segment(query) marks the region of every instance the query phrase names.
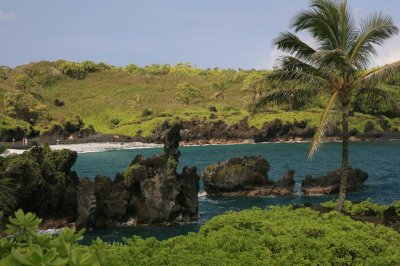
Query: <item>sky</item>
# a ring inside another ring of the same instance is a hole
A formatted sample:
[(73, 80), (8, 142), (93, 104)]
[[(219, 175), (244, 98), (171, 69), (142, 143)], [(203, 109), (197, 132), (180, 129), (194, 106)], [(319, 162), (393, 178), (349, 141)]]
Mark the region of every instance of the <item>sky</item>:
[[(189, 62), (202, 68), (214, 68), (271, 69), (281, 54), (273, 48), (272, 40), (281, 32), (290, 30), (290, 21), (296, 13), (308, 8), (308, 0), (136, 0), (4, 0), (0, 0), (0, 65), (15, 66), (42, 60), (54, 61), (60, 59), (75, 61), (91, 60), (97, 62), (104, 62), (119, 66), (124, 66), (132, 63), (141, 66), (155, 63), (160, 64), (175, 64), (179, 62)], [(347, 0), (356, 18), (361, 18), (374, 12), (380, 11), (391, 16), (396, 25), (400, 26), (400, 0)], [(400, 59), (400, 34), (378, 49), (379, 54), (373, 65), (383, 65)]]

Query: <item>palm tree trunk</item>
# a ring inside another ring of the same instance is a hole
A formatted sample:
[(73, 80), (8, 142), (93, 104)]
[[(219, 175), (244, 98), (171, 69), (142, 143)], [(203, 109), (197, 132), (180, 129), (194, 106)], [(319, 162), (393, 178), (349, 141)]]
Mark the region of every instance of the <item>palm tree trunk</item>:
[(349, 97), (346, 96), (343, 102), (342, 131), (342, 165), (341, 169), (342, 173), (340, 180), (340, 185), (339, 196), (337, 201), (336, 210), (341, 213), (344, 206), (346, 194), (348, 179), (348, 169), (349, 171), (348, 162), (348, 152), (349, 134), (348, 130), (349, 120)]

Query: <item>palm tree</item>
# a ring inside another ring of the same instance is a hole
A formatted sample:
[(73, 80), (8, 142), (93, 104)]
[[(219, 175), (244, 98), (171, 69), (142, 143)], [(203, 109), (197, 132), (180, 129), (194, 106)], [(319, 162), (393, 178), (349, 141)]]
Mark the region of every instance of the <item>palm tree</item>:
[(342, 158), (340, 188), (336, 211), (342, 211), (346, 194), (349, 163), (348, 153), (349, 129), (349, 106), (352, 97), (361, 93), (374, 91), (381, 94), (385, 93), (378, 88), (377, 84), (394, 76), (400, 69), (400, 61), (386, 65), (369, 69), (372, 59), (377, 53), (375, 46), (381, 45), (388, 39), (397, 34), (399, 30), (394, 24), (391, 17), (380, 13), (375, 13), (359, 22), (358, 27), (347, 4), (347, 0), (340, 2), (332, 0), (313, 0), (310, 5), (310, 9), (299, 13), (294, 19), (292, 25), (295, 32), (308, 32), (314, 40), (315, 45), (309, 45), (293, 33), (289, 32), (280, 33), (274, 41), (274, 45), (280, 50), (289, 54), (280, 58), (278, 70), (271, 74), (272, 78), (279, 81), (293, 81), (299, 84), (306, 84), (322, 93), (329, 93), (329, 99), (321, 118), (320, 124), (310, 145), (308, 156), (309, 160), (317, 150), (333, 118), (334, 110), (339, 111), (342, 117)]
[(222, 106), (221, 111), (223, 117), (224, 115), (224, 103), (226, 94), (228, 90), (228, 83), (223, 81), (219, 81), (212, 84), (213, 89), (217, 92), (215, 92), (215, 97), (216, 99), (221, 98), (222, 103), (221, 104)]
[(267, 90), (269, 83), (268, 85), (267, 79), (266, 79), (264, 74), (260, 73), (254, 73), (256, 74), (251, 74), (247, 76), (243, 82), (243, 86), (242, 90), (246, 93), (252, 94), (252, 103), (255, 103), (257, 99), (258, 99), (262, 96), (263, 92)]

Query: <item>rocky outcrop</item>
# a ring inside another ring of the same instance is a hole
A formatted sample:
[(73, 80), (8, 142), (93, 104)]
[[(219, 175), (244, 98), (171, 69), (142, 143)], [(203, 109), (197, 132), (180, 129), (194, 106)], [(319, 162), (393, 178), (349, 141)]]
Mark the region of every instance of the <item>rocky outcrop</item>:
[[(190, 144), (225, 144), (243, 142), (243, 143), (258, 142), (285, 142), (310, 140), (316, 131), (316, 127), (309, 125), (308, 120), (285, 122), (280, 119), (265, 122), (259, 129), (249, 125), (248, 116), (237, 123), (229, 124), (222, 120), (215, 120), (215, 112), (209, 111), (212, 116), (211, 120), (195, 118), (188, 120), (184, 120), (180, 122), (181, 130), (180, 134), (183, 142)], [(358, 141), (369, 140), (378, 138), (391, 139), (396, 139), (400, 138), (400, 132), (395, 128), (390, 128), (385, 121), (381, 119), (379, 124), (386, 130), (370, 129), (374, 126), (372, 122), (368, 124), (364, 133), (360, 132), (353, 128), (350, 133), (351, 137), (351, 141)], [(132, 139), (136, 141), (159, 143), (162, 142), (161, 134), (165, 129), (161, 123), (153, 132), (152, 136), (144, 138), (138, 135)], [(339, 140), (341, 137), (340, 125), (334, 125), (326, 132), (327, 140)]]
[(70, 170), (77, 158), (77, 153), (69, 150), (51, 150), (47, 146), (43, 147), (34, 147), (20, 155), (13, 155), (6, 157), (0, 170), (0, 178), (11, 178), (15, 183), (15, 193), (17, 196), (17, 207), (27, 211), (33, 212), (45, 219), (53, 219), (64, 218), (69, 222), (74, 221), (76, 217), (77, 205), (76, 197), (77, 193), (77, 187), (79, 183), (79, 179), (75, 172)]
[[(195, 167), (185, 167), (180, 175), (176, 170), (178, 165), (180, 153), (178, 148), (180, 139), (180, 129), (179, 125), (170, 126), (165, 124), (166, 129), (160, 137), (164, 139), (164, 153), (148, 158), (138, 155), (133, 160), (127, 169), (121, 174), (117, 174), (115, 180), (111, 181), (108, 177), (97, 176), (93, 185), (95, 193), (95, 215), (89, 215), (93, 209), (88, 207), (90, 199), (83, 193), (79, 193), (78, 202), (84, 202), (86, 207), (78, 215), (79, 226), (93, 224), (97, 227), (110, 227), (126, 222), (130, 224), (142, 224), (171, 223), (196, 220), (198, 213), (198, 202), (199, 180)], [(81, 190), (87, 185), (87, 180), (81, 180)]]
[(198, 202), (199, 180), (195, 167), (184, 167), (182, 173), (178, 173), (177, 169), (180, 155), (179, 147), (180, 135), (180, 128), (178, 124), (171, 126), (165, 122), (160, 136), (164, 141), (164, 153), (146, 159), (140, 155), (136, 156), (126, 170), (122, 173), (117, 173), (114, 180), (103, 176), (97, 176), (94, 181), (84, 177), (80, 182), (75, 172), (70, 170), (77, 158), (77, 153), (69, 150), (50, 150), (48, 146), (40, 147), (35, 146), (21, 155), (11, 155), (2, 160), (0, 167), (0, 178), (9, 178), (15, 181), (15, 193), (18, 197), (17, 208), (36, 213), (46, 221), (66, 221), (62, 223), (76, 222), (77, 227), (110, 227), (124, 223), (137, 224), (172, 223), (196, 220), (198, 213)]
[(76, 226), (80, 228), (94, 227), (96, 225), (94, 224), (96, 213), (96, 203), (95, 188), (94, 183), (90, 181), (86, 176), (80, 182), (77, 195), (77, 213)]
[(268, 184), (267, 174), (270, 169), (269, 163), (264, 159), (259, 156), (246, 156), (242, 158), (232, 158), (223, 163), (219, 163), (206, 167), (201, 174), (205, 190), (209, 194), (215, 194), (223, 192), (233, 192), (237, 191), (250, 190), (251, 188), (264, 186)]
[(279, 195), (289, 195), (293, 194), (294, 182), (293, 176), (295, 171), (289, 170), (284, 176), (281, 181), (276, 182), (268, 180), (267, 174), (270, 168), (269, 164), (266, 160), (259, 156), (246, 156), (242, 158), (233, 158), (222, 163), (217, 163), (213, 165), (206, 167), (201, 174), (204, 184), (204, 188), (207, 194), (217, 196), (256, 196)]
[(293, 123), (283, 123), (281, 119), (276, 119), (269, 122), (265, 122), (262, 127), (262, 128), (258, 130), (254, 136), (255, 142), (259, 142), (272, 141), (279, 139), (293, 139), (297, 138), (300, 140), (312, 138), (315, 132), (315, 127), (310, 127), (307, 125), (307, 121), (296, 121), (296, 119)]
[[(309, 175), (305, 177), (305, 179), (301, 185), (301, 191), (306, 195), (323, 195), (336, 193), (339, 191), (340, 183), (341, 172), (340, 168), (339, 170), (328, 172), (327, 175), (318, 177), (315, 178)], [(355, 169), (349, 168), (348, 181), (347, 191), (353, 191), (362, 185), (366, 181), (368, 177), (368, 173), (363, 171), (359, 169)]]
[[(221, 120), (212, 121), (199, 119), (185, 120), (180, 122), (180, 134), (183, 142), (197, 143), (202, 144), (206, 143), (230, 141), (244, 141), (261, 142), (283, 140), (299, 140), (308, 139), (312, 137), (315, 131), (315, 127), (309, 127), (307, 121), (294, 121), (293, 123), (283, 122), (279, 119), (264, 123), (262, 127), (259, 129), (249, 125), (247, 117), (237, 123), (229, 125), (225, 122)], [(138, 136), (134, 140), (149, 142), (161, 142), (161, 132), (165, 131), (164, 124), (160, 124), (154, 131), (151, 137), (144, 139)]]

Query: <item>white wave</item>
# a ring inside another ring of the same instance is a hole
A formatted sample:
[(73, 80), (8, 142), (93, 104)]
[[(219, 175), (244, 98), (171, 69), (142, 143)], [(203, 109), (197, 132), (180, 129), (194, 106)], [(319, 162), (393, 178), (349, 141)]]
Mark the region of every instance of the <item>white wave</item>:
[(183, 142), (180, 143), (180, 146), (185, 147), (194, 147), (211, 146), (232, 146), (236, 145), (251, 144), (257, 144), (257, 143), (251, 140), (245, 140), (241, 142), (225, 143), (210, 143), (194, 144)]
[(38, 230), (38, 233), (44, 235), (42, 234), (55, 236), (59, 234), (63, 231), (63, 228), (58, 228), (60, 229), (52, 229)]
[(198, 193), (198, 197), (203, 197), (207, 196), (207, 192), (203, 191)]
[[(70, 144), (50, 145), (50, 149), (56, 150), (67, 149), (75, 151), (79, 153), (102, 152), (106, 151), (119, 150), (137, 149), (154, 148), (158, 148), (164, 146), (161, 144), (148, 143), (136, 142), (127, 142), (123, 143), (123, 142), (119, 143), (111, 142), (105, 142), (103, 143), (88, 143), (74, 144)], [(4, 155), (15, 154), (21, 154), (26, 150), (14, 149), (7, 149), (6, 154)]]
[(77, 144), (55, 145), (51, 145), (50, 148), (55, 150), (64, 149), (69, 149), (75, 151), (79, 153), (97, 152), (101, 152), (115, 150), (136, 149), (155, 148), (162, 147), (162, 144), (147, 143), (137, 142), (118, 143), (112, 142), (106, 142), (104, 143), (91, 143)]
[(0, 155), (0, 156), (4, 157), (8, 156), (12, 154), (21, 154), (26, 150), (14, 149), (7, 149), (4, 153)]

